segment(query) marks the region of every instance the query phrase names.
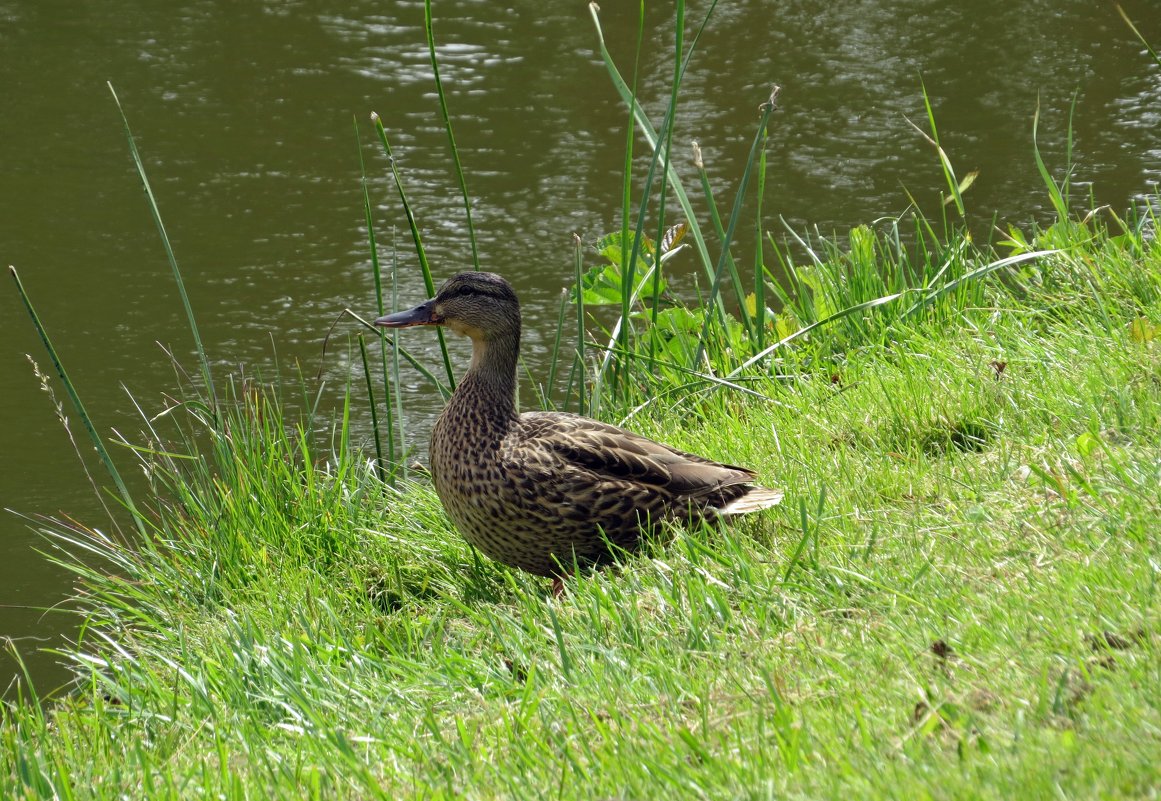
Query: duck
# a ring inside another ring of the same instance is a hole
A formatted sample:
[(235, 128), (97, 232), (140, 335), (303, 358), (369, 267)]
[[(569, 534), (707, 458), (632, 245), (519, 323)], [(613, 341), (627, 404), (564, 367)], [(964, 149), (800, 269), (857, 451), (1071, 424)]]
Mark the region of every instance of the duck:
[(578, 568), (606, 564), (620, 551), (636, 552), (648, 534), (665, 523), (710, 522), (771, 507), (781, 502), (784, 491), (757, 485), (755, 471), (684, 452), (608, 423), (564, 411), (517, 411), (517, 372), (522, 322), (519, 300), (513, 286), (499, 274), (480, 271), (454, 274), (441, 285), (434, 297), (410, 309), (374, 319), (374, 326), (390, 329), (440, 325), (471, 340), (472, 352), (469, 366), (431, 430), (429, 461), (434, 487), (447, 514), (462, 536), (488, 558), (538, 576), (552, 578), (554, 596), (563, 592), (563, 580)]

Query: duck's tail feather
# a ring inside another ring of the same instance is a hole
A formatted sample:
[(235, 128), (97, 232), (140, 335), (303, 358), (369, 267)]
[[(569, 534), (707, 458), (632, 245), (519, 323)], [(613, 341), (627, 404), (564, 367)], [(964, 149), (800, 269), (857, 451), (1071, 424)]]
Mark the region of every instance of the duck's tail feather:
[(719, 509), (718, 514), (725, 516), (729, 516), (748, 513), (775, 506), (783, 499), (784, 493), (782, 489), (774, 489), (758, 486), (753, 486), (746, 493)]

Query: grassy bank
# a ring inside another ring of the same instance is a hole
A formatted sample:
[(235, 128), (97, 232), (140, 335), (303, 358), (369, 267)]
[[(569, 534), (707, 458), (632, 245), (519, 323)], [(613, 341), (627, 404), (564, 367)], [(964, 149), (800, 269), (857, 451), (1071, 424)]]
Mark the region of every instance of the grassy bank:
[[(213, 374), (152, 194), (149, 198), (184, 304), (202, 370), (169, 409), (143, 412), (143, 436), (131, 446), (151, 484), (145, 498), (114, 482), (137, 527), (115, 536), (66, 520), (45, 524), (46, 539), (77, 577), (78, 642), (60, 655), (76, 668), (73, 692), (42, 700), (30, 684), (0, 710), (0, 798), (618, 798), (872, 798), (1155, 797), (1161, 740), (1161, 257), (1155, 214), (1119, 219), (1106, 211), (1081, 219), (1035, 153), (1058, 221), (1048, 229), (1008, 230), (994, 246), (972, 243), (962, 194), (972, 182), (954, 175), (928, 107), (928, 130), (948, 187), (939, 223), (916, 215), (835, 241), (774, 241), (756, 209), (754, 230), (740, 231), (750, 178), (761, 198), (772, 92), (728, 212), (717, 205), (703, 167), (704, 234), (666, 147), (688, 57), (679, 2), (673, 87), (663, 123), (654, 130), (601, 44), (610, 75), (651, 149), (642, 200), (631, 202), (634, 132), (628, 132), (622, 229), (575, 259), (576, 290), (561, 311), (545, 402), (585, 410), (689, 450), (755, 468), (763, 483), (787, 489), (783, 506), (722, 530), (675, 531), (623, 565), (572, 580), (563, 598), (550, 597), (546, 583), (482, 560), (451, 528), (425, 476), (398, 469), (407, 439), (395, 386), (407, 352), (365, 349), (358, 393), (379, 393), (378, 404), (348, 403), (321, 450), (311, 402), (287, 403), (272, 384)], [(673, 302), (660, 269), (683, 237), (705, 294), (697, 306)], [(429, 290), (433, 280), (395, 161), (389, 162)], [(372, 418), (375, 459), (351, 446), (351, 417)], [(656, 188), (683, 206), (685, 229), (648, 205)], [(418, 365), (433, 386), (455, 383), (445, 349), (443, 368)], [(753, 265), (735, 263), (730, 245), (745, 237), (757, 250)], [(381, 313), (385, 284), (370, 234)], [(453, 154), (450, 117), (437, 84)], [(375, 206), (364, 193), (369, 232)]]
[[(451, 798), (1144, 797), (1157, 791), (1161, 717), (1161, 250), (1148, 221), (1105, 229), (1099, 218), (1028, 235), (1057, 253), (981, 279), (971, 294), (878, 327), (874, 336), (837, 347), (842, 336), (803, 337), (746, 380), (745, 389), (649, 391), (657, 400), (635, 412), (631, 426), (679, 446), (756, 468), (763, 481), (788, 490), (782, 507), (723, 531), (682, 531), (622, 566), (576, 580), (559, 600), (541, 582), (477, 559), (450, 527), (430, 486), (420, 479), (387, 488), (347, 444), (342, 420), (330, 452), (312, 450), (304, 421), (285, 419), (280, 400), (254, 383), (234, 382), (215, 411), (191, 403), (170, 414), (143, 457), (156, 487), (146, 511), (152, 537), (129, 548), (78, 527), (55, 527), (56, 540), (95, 567), (75, 561), (87, 623), (76, 648), (77, 692), (41, 705), (30, 695), (4, 708), (0, 729), (0, 797)], [(989, 263), (965, 241), (952, 241), (969, 263)], [(609, 401), (604, 416), (615, 421), (635, 406)]]

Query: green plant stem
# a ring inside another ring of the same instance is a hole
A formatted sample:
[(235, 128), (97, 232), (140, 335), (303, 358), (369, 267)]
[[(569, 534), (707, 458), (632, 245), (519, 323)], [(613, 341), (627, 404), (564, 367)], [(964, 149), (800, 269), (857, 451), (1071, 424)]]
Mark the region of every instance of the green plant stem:
[[(360, 168), (360, 183), (362, 194), (365, 223), (367, 227), (368, 244), (372, 265), (372, 272), (377, 312), (382, 317), (386, 312), (383, 300), (382, 272), (378, 254), (374, 225), (373, 213), (359, 131), (357, 120), (353, 118)], [(384, 403), (387, 419), (386, 423), (388, 450), (388, 463), (394, 465), (396, 461), (394, 434), (394, 414), (392, 408), (392, 395), (387, 364), (387, 347), (385, 339), (379, 336), (379, 349), (384, 388)], [(382, 472), (381, 441), (377, 417), (372, 403), (373, 425), (373, 432), (376, 450), (379, 455), (379, 468)], [(396, 351), (395, 360), (399, 359)], [(360, 348), (364, 347), (360, 340)]]
[[(674, 57), (674, 71), (671, 83), (670, 99), (660, 138), (663, 142), (662, 155), (663, 160), (658, 198), (658, 225), (654, 257), (657, 268), (654, 273), (651, 293), (650, 312), (650, 325), (656, 328), (660, 301), (662, 246), (666, 229), (666, 205), (668, 190), (673, 124), (676, 114), (678, 95), (682, 74), (682, 58), (685, 18), (685, 0), (677, 0), (676, 7)], [(649, 372), (653, 373), (656, 341), (651, 338), (649, 352)]]
[[(623, 350), (628, 351), (631, 328), (631, 296), (635, 282), (636, 263), (640, 245), (640, 214), (631, 248), (629, 239), (632, 186), (632, 166), (635, 129), (632, 121), (633, 109), (637, 104), (637, 90), (644, 29), (645, 0), (639, 0), (637, 36), (634, 54), (633, 80), (628, 122), (626, 126), (622, 183), (621, 233), (620, 240), (621, 257), (620, 261), (622, 277), (621, 286), (621, 317), (619, 333)], [(613, 364), (613, 377), (612, 386), (615, 394), (620, 388), (620, 377), (628, 368), (618, 359)], [(648, 187), (643, 193), (641, 204), (642, 215), (648, 200)], [(604, 370), (602, 365), (602, 373), (598, 380), (604, 383)]]
[(73, 383), (69, 377), (59, 356), (26, 291), (15, 267), (10, 265), (9, 270), (16, 286), (17, 292), (39, 336), (75, 410), (83, 425), (102, 463), (114, 484), (141, 535), (145, 537), (147, 533), (144, 519), (138, 510), (123, 480), (94, 425)]
[(576, 328), (577, 332), (576, 361), (578, 368), (578, 413), (585, 414), (588, 409), (585, 393), (586, 389), (585, 316), (585, 308), (583, 294), (581, 290), (583, 270), (582, 245), (580, 237), (574, 234), (574, 285), (576, 289)]
[[(436, 290), (434, 282), (416, 221), (404, 189), (381, 117), (372, 111), (372, 120), (388, 159), (392, 176), (402, 204), (415, 247), (428, 297), (434, 297)], [(456, 383), (446, 343), (446, 339), (442, 328), (437, 328), (436, 333), (449, 386), (454, 389)]]
[(431, 8), (431, 0), (424, 0), (424, 15), (426, 39), (442, 117), (447, 135), (456, 173), (464, 204), (473, 268), (476, 272), (481, 269), (478, 253), (476, 237), (472, 218), (471, 205), (466, 179), (454, 135), (444, 89), (440, 75), (436, 51)]
[[(380, 429), (377, 408), (365, 340), (364, 336), (358, 335), (358, 342), (366, 388), (368, 396), (368, 406), (371, 414), (372, 438), (376, 457), (375, 462), (376, 472), (382, 482), (387, 483), (387, 476), (385, 471), (384, 462), (379, 433)], [(390, 398), (386, 398), (386, 408), (390, 411)]]
[(740, 302), (742, 319), (748, 336), (754, 339), (753, 322), (744, 302), (745, 296), (741, 279), (735, 260), (729, 251), (726, 235), (717, 206), (704, 162), (703, 153), (699, 144), (694, 142), (694, 162), (699, 175), (701, 185), (714, 230), (724, 249), (726, 264), (735, 293)]
[(186, 315), (187, 321), (197, 352), (203, 380), (208, 390), (207, 400), (212, 410), (216, 404), (216, 395), (210, 365), (177, 261), (162, 219), (156, 199), (150, 184), (125, 113), (111, 82), (106, 83), (112, 95), (123, 123), (125, 133), (135, 167), (144, 188), (150, 209), (162, 241)]
[(706, 341), (713, 316), (713, 304), (717, 298), (720, 288), (721, 278), (726, 265), (731, 259), (729, 249), (738, 222), (748, 183), (755, 159), (764, 139), (764, 133), (770, 117), (776, 107), (775, 103), (779, 89), (774, 87), (768, 102), (763, 104), (761, 120), (744, 167), (722, 244), (722, 251), (715, 269), (706, 311), (699, 337), (696, 355), (691, 366), (700, 364), (705, 353)]
[[(765, 347), (765, 316), (766, 310), (765, 289), (764, 242), (762, 208), (765, 191), (767, 160), (766, 150), (768, 135), (768, 129), (764, 127), (762, 133), (755, 200), (755, 226), (754, 289), (755, 306), (753, 324), (750, 330), (757, 342), (758, 351)], [(744, 310), (745, 319), (750, 320), (744, 296), (740, 299)]]

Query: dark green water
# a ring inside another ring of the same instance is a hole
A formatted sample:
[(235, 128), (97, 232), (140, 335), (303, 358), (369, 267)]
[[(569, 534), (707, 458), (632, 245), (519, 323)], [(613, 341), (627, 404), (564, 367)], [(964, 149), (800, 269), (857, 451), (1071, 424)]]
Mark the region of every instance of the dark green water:
[[(333, 405), (348, 369), (344, 346), (321, 356), (321, 341), (341, 309), (373, 310), (353, 119), (360, 123), (385, 255), (397, 225), (404, 299), (417, 300), (423, 291), (382, 157), (366, 119), (373, 109), (384, 117), (438, 277), (470, 266), (466, 228), (435, 99), (422, 27), (422, 3), (353, 0), (193, 2), (176, 11), (156, 2), (0, 1), (0, 261), (17, 266), (101, 430), (138, 431), (126, 390), (155, 412), (175, 381), (161, 342), (192, 367), (192, 347), (176, 292), (105, 82), (114, 83), (134, 128), (211, 354), (221, 374), (240, 363), (268, 375), (299, 362), (310, 376), (322, 369)], [(993, 214), (1003, 223), (1045, 218), (1048, 202), (1032, 159), (1031, 119), (1040, 97), (1042, 151), (1057, 175), (1063, 174), (1068, 108), (1075, 92), (1074, 185), (1079, 207), (1133, 205), (1161, 178), (1161, 73), (1108, 5), (1073, 0), (859, 3), (722, 1), (685, 81), (675, 139), (686, 176), (688, 140), (700, 140), (720, 201), (728, 204), (771, 81), (785, 87), (769, 145), (768, 220), (836, 232), (903, 211), (909, 190), (933, 213), (943, 181), (934, 154), (904, 119), (924, 123), (920, 79), (931, 93), (945, 147), (961, 174), (981, 170), (967, 200), (979, 230), (986, 232)], [(536, 374), (561, 289), (570, 276), (573, 231), (591, 241), (617, 225), (626, 116), (598, 59), (586, 2), (436, 2), (434, 12), (443, 75), (474, 202), (483, 265), (513, 279), (526, 306), (528, 367)], [(24, 355), (51, 369), (10, 284), (0, 290), (0, 507), (0, 624), (46, 691), (67, 675), (42, 648), (59, 645), (76, 623), (67, 613), (42, 611), (68, 596), (72, 580), (36, 551), (48, 546), (25, 517), (68, 513), (99, 527), (106, 525), (71, 447)], [(671, 72), (673, 5), (649, 3), (640, 95), (660, 117)], [(607, 2), (602, 15), (611, 48), (628, 73), (635, 36), (635, 3)], [(1123, 4), (1152, 42), (1161, 42), (1157, 2), (1130, 0)], [(407, 399), (414, 430), (438, 410), (435, 400), (416, 391)], [(678, 288), (692, 286), (690, 261), (672, 266)], [(8, 655), (0, 657), (0, 687), (16, 669)], [(695, 2), (688, 17), (699, 21), (707, 6)], [(78, 442), (84, 434), (68, 409)]]

